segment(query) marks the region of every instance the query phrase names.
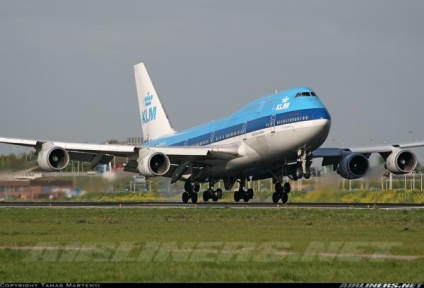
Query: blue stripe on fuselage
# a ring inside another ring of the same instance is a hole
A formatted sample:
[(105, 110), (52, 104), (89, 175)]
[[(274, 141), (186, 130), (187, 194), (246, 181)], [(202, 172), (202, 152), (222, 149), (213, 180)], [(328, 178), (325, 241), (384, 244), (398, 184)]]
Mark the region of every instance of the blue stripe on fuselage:
[(330, 115), (318, 97), (313, 96), (307, 97), (295, 97), (296, 93), (303, 91), (312, 91), (310, 88), (300, 87), (264, 97), (250, 103), (232, 115), (228, 117), (186, 130), (167, 137), (160, 138), (144, 143), (145, 146), (190, 146), (195, 145), (199, 146), (208, 145), (244, 134), (260, 130), (274, 126), (278, 126), (321, 119), (331, 119)]

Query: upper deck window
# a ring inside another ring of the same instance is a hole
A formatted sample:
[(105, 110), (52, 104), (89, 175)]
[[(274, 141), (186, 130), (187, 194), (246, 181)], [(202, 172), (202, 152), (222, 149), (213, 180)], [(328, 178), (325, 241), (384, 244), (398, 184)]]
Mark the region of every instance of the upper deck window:
[(316, 96), (314, 97), (318, 96), (314, 93), (316, 92), (301, 92), (297, 93), (295, 97), (300, 97), (311, 96)]

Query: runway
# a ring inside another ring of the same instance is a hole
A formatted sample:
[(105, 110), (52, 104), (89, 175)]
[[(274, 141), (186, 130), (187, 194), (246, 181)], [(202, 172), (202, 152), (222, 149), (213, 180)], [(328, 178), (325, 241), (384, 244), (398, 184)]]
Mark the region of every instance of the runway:
[(278, 204), (261, 202), (242, 203), (226, 202), (203, 202), (194, 204), (190, 203), (185, 204), (177, 202), (68, 202), (62, 201), (64, 202), (0, 202), (0, 208), (236, 208), (234, 209), (240, 208), (244, 209), (253, 208), (278, 209), (297, 208), (326, 209), (424, 209), (424, 204), (372, 203), (289, 203), (285, 204), (279, 203)]

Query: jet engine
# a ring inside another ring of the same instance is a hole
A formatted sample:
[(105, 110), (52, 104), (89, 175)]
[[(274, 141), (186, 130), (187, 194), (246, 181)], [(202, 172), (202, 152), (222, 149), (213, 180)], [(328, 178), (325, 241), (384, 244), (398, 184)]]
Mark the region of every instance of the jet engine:
[(68, 152), (64, 149), (60, 147), (48, 143), (44, 144), (42, 150), (38, 154), (37, 162), (40, 168), (45, 171), (52, 172), (59, 171), (65, 168), (69, 163), (70, 158)]
[(170, 161), (167, 155), (163, 153), (146, 150), (140, 150), (139, 155), (138, 161), (138, 165), (137, 169), (140, 174), (147, 177), (152, 176), (162, 176), (168, 172), (170, 168)]
[(405, 150), (397, 149), (392, 151), (392, 153), (388, 156), (386, 160), (385, 167), (388, 171), (394, 174), (405, 174), (413, 171), (415, 168), (417, 164), (417, 160), (416, 155), (412, 152), (408, 150)]
[(368, 158), (361, 154), (357, 153), (350, 153), (343, 157), (339, 164), (337, 169), (337, 173), (346, 179), (356, 179), (364, 176), (369, 168), (369, 163)]

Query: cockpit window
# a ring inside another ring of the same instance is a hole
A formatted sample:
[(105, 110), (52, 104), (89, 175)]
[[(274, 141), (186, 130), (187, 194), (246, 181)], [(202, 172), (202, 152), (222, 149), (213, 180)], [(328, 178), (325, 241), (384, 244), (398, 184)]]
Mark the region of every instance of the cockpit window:
[(316, 92), (301, 92), (297, 93), (295, 97), (300, 97), (311, 96), (316, 96), (314, 97), (318, 96), (314, 93)]

